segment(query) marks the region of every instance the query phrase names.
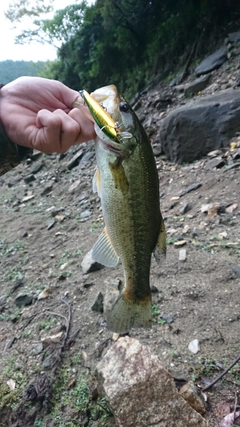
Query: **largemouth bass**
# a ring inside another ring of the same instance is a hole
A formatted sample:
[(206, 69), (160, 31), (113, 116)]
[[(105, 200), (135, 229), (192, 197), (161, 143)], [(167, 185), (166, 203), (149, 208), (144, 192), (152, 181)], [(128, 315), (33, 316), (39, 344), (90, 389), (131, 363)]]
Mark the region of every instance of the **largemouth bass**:
[(149, 282), (151, 259), (153, 251), (157, 261), (166, 254), (166, 234), (159, 203), (159, 186), (158, 175), (151, 146), (147, 136), (140, 122), (128, 103), (118, 93), (117, 89), (113, 84), (96, 90), (90, 95), (85, 91), (80, 92), (95, 121), (95, 129), (97, 136), (95, 143), (96, 152), (97, 168), (93, 181), (93, 190), (99, 193), (105, 225), (104, 230), (93, 247), (92, 256), (98, 262), (106, 266), (116, 266), (120, 259), (123, 266), (125, 282), (123, 291), (113, 306), (107, 320), (107, 327), (111, 330), (118, 333), (126, 333), (133, 327), (150, 327), (152, 316), (150, 286)]

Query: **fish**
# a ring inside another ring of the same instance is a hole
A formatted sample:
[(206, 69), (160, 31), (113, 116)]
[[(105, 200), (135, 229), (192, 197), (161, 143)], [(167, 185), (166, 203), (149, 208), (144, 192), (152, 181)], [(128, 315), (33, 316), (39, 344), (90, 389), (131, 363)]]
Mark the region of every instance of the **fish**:
[(142, 125), (128, 102), (119, 94), (115, 85), (110, 85), (95, 90), (90, 95), (85, 89), (80, 92), (82, 98), (89, 109), (95, 122), (94, 126), (96, 134), (95, 147), (97, 168), (93, 180), (93, 191), (99, 194), (105, 227), (92, 249), (92, 256), (94, 260), (107, 267), (114, 267), (121, 261), (124, 273), (124, 288), (116, 301), (107, 317), (107, 329), (120, 334), (128, 333), (131, 329), (140, 327), (147, 328), (151, 327), (152, 319), (152, 308), (150, 284), (150, 272), (152, 253), (159, 263), (166, 255), (166, 232), (160, 209), (159, 184), (158, 174), (150, 142)]

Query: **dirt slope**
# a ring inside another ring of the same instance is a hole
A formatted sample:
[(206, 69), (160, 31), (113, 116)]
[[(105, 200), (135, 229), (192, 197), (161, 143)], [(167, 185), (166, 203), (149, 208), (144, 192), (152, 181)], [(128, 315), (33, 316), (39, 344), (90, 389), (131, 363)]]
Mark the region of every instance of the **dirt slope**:
[[(1, 218), (0, 222), (1, 244), (0, 258), (1, 266), (0, 317), (0, 426), (39, 427), (107, 426), (114, 425), (104, 398), (98, 398), (94, 380), (95, 366), (112, 342), (112, 333), (106, 329), (105, 315), (101, 311), (101, 300), (98, 306), (99, 312), (91, 309), (100, 291), (103, 295), (105, 304), (115, 296), (117, 287), (124, 278), (121, 265), (113, 269), (104, 268), (86, 275), (82, 273), (81, 262), (96, 240), (103, 227), (99, 197), (92, 192), (91, 183), (95, 168), (95, 159), (93, 143), (71, 148), (66, 156), (38, 154), (1, 178), (0, 191)], [(167, 262), (160, 268), (153, 260), (151, 274), (154, 322), (151, 330), (133, 330), (130, 335), (148, 345), (172, 373), (180, 385), (192, 378), (203, 387), (238, 356), (240, 344), (240, 301), (239, 297), (240, 275), (240, 216), (239, 167), (226, 167), (238, 152), (237, 146), (233, 152), (223, 153), (225, 166), (217, 168), (209, 167), (209, 157), (190, 165), (173, 165), (156, 156), (161, 192), (161, 207), (168, 234)], [(215, 427), (222, 418), (233, 409), (240, 379), (239, 363), (207, 395), (206, 416), (211, 426)], [(194, 355), (187, 347), (193, 339), (199, 340), (199, 351)], [(80, 165), (73, 168), (70, 164), (76, 154)], [(179, 252), (186, 260), (179, 260)]]

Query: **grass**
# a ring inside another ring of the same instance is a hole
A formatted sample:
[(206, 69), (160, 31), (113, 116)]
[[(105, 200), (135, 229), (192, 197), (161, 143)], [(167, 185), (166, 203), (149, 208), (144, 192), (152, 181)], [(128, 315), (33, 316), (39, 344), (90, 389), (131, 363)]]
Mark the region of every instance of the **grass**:
[(46, 330), (47, 331), (51, 329), (56, 325), (57, 321), (55, 318), (49, 318), (51, 317), (44, 319), (38, 323), (38, 327), (39, 331), (44, 330)]
[(158, 324), (164, 325), (166, 322), (165, 320), (161, 318), (160, 313), (160, 311), (158, 305), (153, 304), (152, 306), (152, 310), (153, 322), (157, 323)]
[(204, 358), (198, 360), (193, 364), (191, 368), (192, 376), (192, 380), (195, 381), (201, 378), (202, 377), (212, 377), (214, 373), (218, 372), (218, 374), (221, 370), (221, 366), (224, 369), (227, 364), (226, 360), (225, 358), (222, 362), (215, 360)]
[[(18, 404), (19, 400), (22, 396), (23, 391), (27, 384), (28, 380), (27, 374), (23, 368), (16, 369), (15, 365), (17, 360), (16, 356), (10, 356), (5, 362), (2, 368), (2, 371), (0, 375), (0, 410), (7, 406), (8, 408), (9, 406), (14, 410), (17, 404)], [(15, 389), (11, 390), (7, 384), (7, 381), (11, 379), (14, 380), (16, 384)]]
[(11, 321), (15, 323), (19, 318), (21, 315), (22, 311), (23, 310), (19, 308), (15, 308), (13, 311), (5, 313), (2, 313), (0, 316), (0, 321)]
[(71, 251), (68, 249), (67, 249), (63, 252), (59, 261), (56, 265), (58, 267), (65, 264), (66, 263), (70, 260), (73, 260), (70, 262), (75, 263), (74, 257), (75, 258), (76, 258), (83, 253), (82, 249), (80, 247), (78, 248), (77, 248), (72, 251)]
[[(51, 417), (58, 427), (77, 427), (85, 425), (90, 427), (93, 421), (98, 420), (98, 426), (103, 427), (108, 425), (108, 421), (111, 416), (111, 412), (105, 397), (99, 398), (95, 401), (92, 400), (89, 384), (91, 377), (88, 372), (82, 366), (83, 363), (81, 353), (78, 352), (60, 369), (53, 387), (53, 392)], [(73, 372), (71, 366), (80, 373), (76, 376), (73, 376)], [(71, 379), (75, 377), (75, 383), (73, 387), (70, 387)], [(77, 414), (76, 419), (74, 419), (74, 415), (68, 415), (70, 414)]]
[(94, 231), (99, 229), (99, 228), (103, 229), (104, 227), (104, 223), (103, 219), (98, 219), (100, 220), (93, 221), (91, 227), (89, 229), (90, 232), (94, 232)]
[(11, 245), (9, 244), (5, 241), (1, 241), (0, 244), (0, 249), (1, 255), (8, 255), (20, 250), (24, 252), (22, 253), (26, 253), (27, 242), (17, 240)]
[(178, 241), (178, 239), (174, 237), (170, 237), (166, 239), (167, 245), (169, 245), (173, 244)]

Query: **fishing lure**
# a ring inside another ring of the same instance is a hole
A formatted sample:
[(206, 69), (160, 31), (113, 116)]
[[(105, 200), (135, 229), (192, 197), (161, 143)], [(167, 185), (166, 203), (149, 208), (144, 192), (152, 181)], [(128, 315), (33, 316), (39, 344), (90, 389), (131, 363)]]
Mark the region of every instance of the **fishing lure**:
[(121, 131), (118, 123), (114, 121), (112, 117), (108, 113), (102, 106), (102, 105), (95, 100), (85, 89), (79, 92), (81, 96), (85, 102), (96, 123), (106, 136), (116, 143), (121, 143), (121, 139), (120, 137)]

